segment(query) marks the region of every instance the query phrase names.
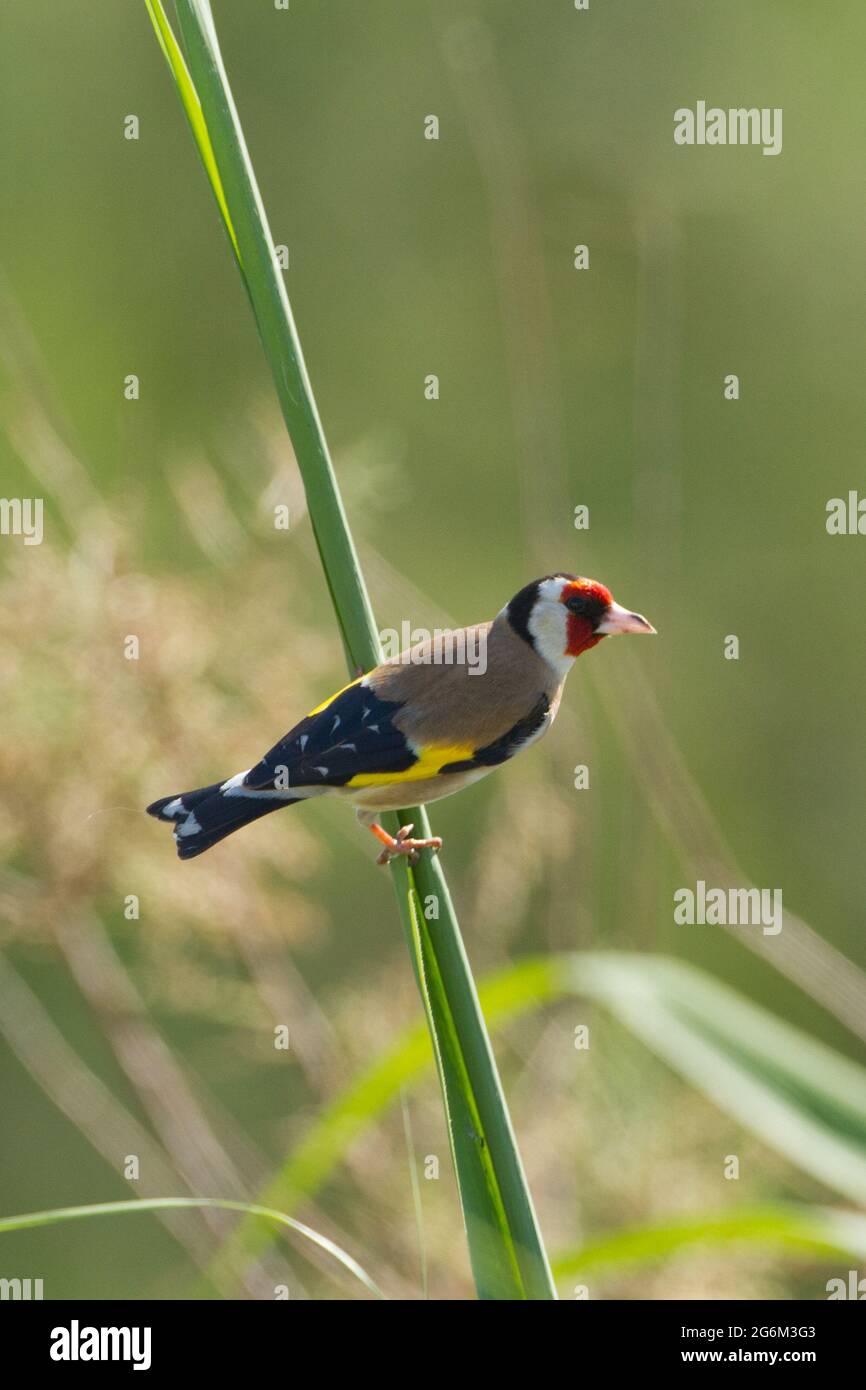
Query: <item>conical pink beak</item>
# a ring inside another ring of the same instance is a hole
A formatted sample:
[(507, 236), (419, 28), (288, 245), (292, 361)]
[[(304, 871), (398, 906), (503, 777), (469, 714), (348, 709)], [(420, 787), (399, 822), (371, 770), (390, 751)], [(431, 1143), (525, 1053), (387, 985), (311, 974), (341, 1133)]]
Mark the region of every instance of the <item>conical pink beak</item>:
[(635, 633), (656, 634), (656, 629), (641, 615), (624, 608), (616, 602), (612, 602), (609, 606), (605, 616), (595, 629), (598, 634), (611, 635), (629, 633)]

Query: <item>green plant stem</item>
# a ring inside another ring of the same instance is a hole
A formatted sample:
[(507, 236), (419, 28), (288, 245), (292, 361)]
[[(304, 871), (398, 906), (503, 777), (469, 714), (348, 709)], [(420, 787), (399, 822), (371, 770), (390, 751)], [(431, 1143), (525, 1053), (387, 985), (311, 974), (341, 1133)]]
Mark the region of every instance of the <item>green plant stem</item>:
[(222, 61), (210, 7), (201, 0), (178, 0), (177, 11), (191, 74), (211, 144), (223, 194), (265, 355), (272, 371), (277, 395), (307, 493), (311, 522), (353, 676), (357, 668), (368, 669), (381, 657), (377, 633), (283, 280), (277, 268), (269, 226)]

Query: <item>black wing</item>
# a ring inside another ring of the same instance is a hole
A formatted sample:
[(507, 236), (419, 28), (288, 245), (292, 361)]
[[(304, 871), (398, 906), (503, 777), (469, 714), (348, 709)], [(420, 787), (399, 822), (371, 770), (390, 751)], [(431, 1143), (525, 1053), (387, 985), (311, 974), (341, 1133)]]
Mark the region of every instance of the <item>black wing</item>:
[(359, 774), (398, 773), (408, 770), (418, 759), (401, 732), (393, 724), (392, 717), (402, 706), (402, 702), (383, 700), (359, 680), (346, 687), (289, 731), (243, 779), (243, 785), (256, 790), (278, 787), (285, 789), (300, 786), (343, 786)]

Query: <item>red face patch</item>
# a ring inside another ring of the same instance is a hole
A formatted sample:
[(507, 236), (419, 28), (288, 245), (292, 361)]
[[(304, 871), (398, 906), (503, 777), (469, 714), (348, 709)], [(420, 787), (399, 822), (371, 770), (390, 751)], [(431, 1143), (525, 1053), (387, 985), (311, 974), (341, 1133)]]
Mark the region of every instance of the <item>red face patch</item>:
[(572, 657), (576, 657), (600, 642), (605, 634), (596, 633), (591, 622), (585, 618), (569, 613), (567, 620), (567, 637), (565, 654)]
[(568, 606), (573, 600), (582, 598), (589, 602), (596, 600), (600, 606), (607, 607), (613, 602), (613, 597), (610, 591), (601, 583), (590, 579), (580, 578), (565, 584), (559, 600)]
[(577, 579), (564, 586), (560, 600), (569, 610), (567, 620), (567, 637), (565, 654), (574, 657), (591, 648), (601, 641), (604, 635), (595, 631), (596, 626), (613, 600), (610, 592), (604, 585), (589, 579)]

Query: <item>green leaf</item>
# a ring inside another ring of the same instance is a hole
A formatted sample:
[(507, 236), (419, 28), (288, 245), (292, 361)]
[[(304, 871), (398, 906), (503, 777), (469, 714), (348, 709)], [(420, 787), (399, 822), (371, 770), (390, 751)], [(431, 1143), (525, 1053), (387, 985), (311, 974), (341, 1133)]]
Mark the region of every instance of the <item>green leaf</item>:
[(149, 1198), (52, 1209), (0, 1219), (0, 1233), (101, 1216), (191, 1208), (207, 1208), (233, 1211), (286, 1226), (334, 1258), (376, 1298), (384, 1299), (385, 1295), (357, 1261), (334, 1242), (284, 1213), (265, 1207), (240, 1201), (206, 1198)]
[(599, 1237), (571, 1251), (561, 1253), (553, 1262), (557, 1280), (592, 1274), (602, 1275), (659, 1261), (692, 1248), (756, 1245), (822, 1257), (866, 1258), (866, 1218), (859, 1213), (823, 1207), (783, 1204), (710, 1214), (693, 1215), (625, 1229)]
[(231, 222), (226, 201), (213, 150), (198, 96), (191, 79), (182, 53), (166, 17), (160, 0), (144, 0), (161, 48), (173, 77), (194, 138), (228, 235), (241, 268), (238, 244)]
[(526, 1295), (520, 1260), (475, 1095), (462, 1050), (455, 1020), (414, 884), (408, 891), (411, 939), (418, 981), (423, 999), (446, 1108), (450, 1142), (476, 1282), (482, 1297), (501, 1300)]
[(599, 954), (573, 958), (563, 965), (563, 983), (602, 1002), (640, 1039), (708, 1097), (804, 1171), (858, 1203), (866, 1203), (866, 1071), (693, 967), (670, 959)]

